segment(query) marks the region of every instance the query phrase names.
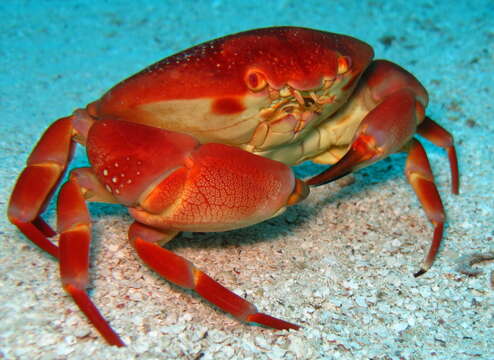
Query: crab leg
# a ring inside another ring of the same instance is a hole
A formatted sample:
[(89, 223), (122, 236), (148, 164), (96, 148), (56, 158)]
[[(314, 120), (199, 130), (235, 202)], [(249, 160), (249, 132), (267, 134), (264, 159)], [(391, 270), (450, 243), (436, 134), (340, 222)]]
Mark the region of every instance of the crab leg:
[(41, 216), (64, 172), (72, 156), (75, 144), (72, 140), (72, 117), (65, 117), (56, 121), (48, 128), (35, 147), (27, 161), (27, 166), (22, 172), (18, 179), (9, 202), (8, 213), (9, 220), (18, 227), (21, 232), (35, 244), (53, 256), (58, 258), (58, 247), (46, 238), (56, 235), (49, 225), (45, 223)]
[(409, 182), (414, 190), (428, 218), (434, 227), (434, 231), (433, 238), (430, 249), (419, 271), (414, 274), (416, 278), (429, 270), (434, 260), (442, 239), (445, 219), (445, 213), (441, 199), (434, 181), (434, 177), (425, 150), (418, 140), (412, 139), (409, 144), (408, 153), (405, 169), (405, 173)]
[(97, 309), (85, 290), (88, 282), (89, 250), (91, 238), (90, 227), (90, 218), (82, 191), (75, 176), (71, 176), (70, 180), (62, 186), (58, 199), (57, 210), (57, 226), (60, 234), (59, 247), (59, 257), (60, 271), (63, 288), (73, 299), (80, 309), (110, 345), (125, 346), (121, 339), (113, 330)]
[(444, 148), (447, 151), (450, 165), (452, 182), (452, 193), (458, 195), (459, 193), (459, 176), (457, 156), (452, 135), (438, 124), (428, 117), (425, 117), (424, 121), (419, 126), (416, 132), (437, 146)]
[(160, 246), (174, 238), (178, 232), (158, 230), (151, 228), (135, 221), (129, 229), (129, 239), (139, 255), (144, 262), (162, 276), (171, 282), (183, 287), (195, 290), (199, 295), (240, 320), (259, 324), (276, 329), (299, 329), (299, 326), (257, 311), (254, 305), (235, 294), (195, 267), (192, 263), (180, 256)]

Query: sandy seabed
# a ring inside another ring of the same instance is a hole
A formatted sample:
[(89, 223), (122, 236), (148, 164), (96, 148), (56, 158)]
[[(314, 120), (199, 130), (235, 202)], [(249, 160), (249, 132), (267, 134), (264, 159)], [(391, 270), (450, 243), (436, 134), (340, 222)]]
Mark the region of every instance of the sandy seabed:
[[(494, 252), (494, 198), (492, 188), (494, 176), (494, 18), (493, 1), (345, 1), (222, 1), (172, 2), (82, 1), (5, 1), (0, 4), (0, 134), (0, 204), (3, 215), (13, 185), (31, 149), (43, 130), (54, 120), (94, 100), (115, 83), (163, 57), (212, 38), (252, 28), (279, 25), (303, 26), (356, 36), (374, 46), (376, 57), (389, 59), (405, 67), (418, 77), (431, 94), (428, 114), (454, 134), (459, 155), (461, 178), (461, 195), (451, 196), (449, 169), (444, 151), (425, 142), (448, 217), (444, 241), (432, 270), (420, 278), (413, 277), (429, 245), (433, 231), (403, 174), (404, 155), (397, 155), (355, 174), (353, 184), (345, 180), (314, 189), (308, 199), (279, 217), (249, 228), (220, 234), (183, 234), (170, 246), (232, 290), (256, 304), (260, 310), (304, 326), (300, 331), (278, 332), (241, 323), (196, 296), (161, 279), (137, 259), (125, 238), (131, 219), (123, 207), (91, 203), (94, 237), (91, 267), (91, 297), (129, 347), (108, 347), (60, 287), (57, 262), (27, 241), (4, 217), (0, 217), (0, 358), (11, 359), (489, 359), (494, 359), (493, 279), (494, 263), (486, 261), (474, 266), (478, 275), (465, 275), (457, 269), (467, 256)], [(296, 170), (301, 177), (319, 170), (309, 163)], [(86, 162), (83, 150), (77, 152), (73, 167), (83, 166)], [(54, 224), (54, 205), (49, 206), (45, 217)]]

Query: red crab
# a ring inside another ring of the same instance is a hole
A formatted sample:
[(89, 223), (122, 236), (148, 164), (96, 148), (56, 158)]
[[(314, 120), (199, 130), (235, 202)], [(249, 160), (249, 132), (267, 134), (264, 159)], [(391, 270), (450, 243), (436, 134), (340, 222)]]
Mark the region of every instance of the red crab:
[[(181, 231), (222, 231), (244, 227), (278, 215), (307, 196), (310, 187), (324, 184), (400, 151), (408, 152), (405, 173), (434, 228), (432, 245), (417, 276), (430, 268), (442, 238), (445, 215), (424, 148), (413, 135), (418, 134), (447, 150), (451, 168), (453, 193), (458, 194), (458, 167), (452, 136), (424, 114), (428, 99), (427, 92), (415, 77), (397, 65), (384, 60), (373, 61), (373, 50), (369, 45), (352, 37), (297, 27), (276, 27), (249, 31), (228, 36), (198, 45), (161, 61), (118, 84), (97, 101), (52, 124), (39, 140), (16, 184), (9, 203), (8, 217), (31, 241), (59, 260), (63, 287), (109, 344), (123, 346), (123, 342), (97, 310), (86, 293), (91, 226), (86, 201), (118, 203), (127, 207), (135, 221), (129, 228), (129, 239), (142, 261), (173, 283), (192, 289), (212, 303), (241, 320), (279, 329), (298, 329), (297, 325), (258, 312), (255, 306), (225, 288), (185, 259), (162, 247)], [(48, 239), (57, 233), (40, 217), (69, 164), (76, 142), (86, 146), (91, 167), (75, 169), (60, 190), (57, 208), (58, 247)], [(290, 167), (306, 160), (333, 166), (307, 181), (296, 179)]]

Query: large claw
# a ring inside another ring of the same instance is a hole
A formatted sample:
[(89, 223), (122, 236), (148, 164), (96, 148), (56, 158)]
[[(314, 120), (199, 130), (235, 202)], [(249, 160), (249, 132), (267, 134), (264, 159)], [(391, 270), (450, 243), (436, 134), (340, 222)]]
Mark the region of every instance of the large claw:
[(154, 227), (190, 231), (222, 231), (238, 228), (257, 223), (280, 213), (287, 207), (307, 197), (308, 189), (304, 182), (296, 180), (291, 169), (282, 163), (255, 155), (231, 146), (213, 143), (201, 145), (191, 136), (123, 121), (106, 119), (93, 124), (88, 136), (88, 156), (93, 166), (93, 170), (99, 180), (118, 201), (130, 207), (130, 214), (140, 222)]

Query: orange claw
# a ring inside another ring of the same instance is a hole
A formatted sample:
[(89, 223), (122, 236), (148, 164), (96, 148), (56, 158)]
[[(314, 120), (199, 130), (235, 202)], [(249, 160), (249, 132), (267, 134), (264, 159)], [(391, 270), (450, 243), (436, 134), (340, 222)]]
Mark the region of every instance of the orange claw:
[(362, 121), (356, 133), (353, 141), (347, 153), (333, 166), (316, 176), (308, 180), (306, 184), (318, 186), (335, 180), (351, 172), (369, 165), (399, 150), (410, 138), (414, 134), (416, 121), (415, 114), (415, 108), (416, 101), (412, 92), (407, 89), (401, 89), (387, 97), (368, 113)]

